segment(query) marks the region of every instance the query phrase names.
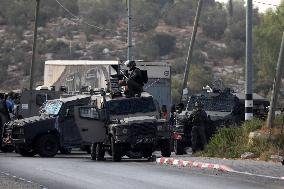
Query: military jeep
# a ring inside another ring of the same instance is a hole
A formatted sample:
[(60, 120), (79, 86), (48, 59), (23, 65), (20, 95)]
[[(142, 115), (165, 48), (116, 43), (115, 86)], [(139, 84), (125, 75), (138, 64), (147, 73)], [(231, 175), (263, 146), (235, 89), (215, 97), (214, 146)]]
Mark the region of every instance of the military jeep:
[(85, 144), (82, 136), (84, 135), (83, 121), (75, 112), (81, 107), (90, 105), (91, 101), (90, 95), (77, 95), (77, 96), (47, 101), (42, 107), (40, 115), (13, 121), (7, 123), (4, 128), (4, 132), (3, 136), (6, 142), (12, 140), (16, 148), (16, 151), (23, 156), (33, 156), (38, 154), (42, 157), (52, 157), (56, 155), (59, 149), (63, 153), (68, 153), (69, 150), (74, 147), (80, 147)]
[(177, 155), (181, 155), (185, 153), (185, 148), (191, 146), (191, 126), (188, 120), (190, 115), (194, 109), (194, 104), (198, 101), (204, 105), (204, 109), (208, 116), (208, 121), (206, 127), (207, 140), (209, 140), (217, 128), (226, 127), (237, 125), (243, 120), (244, 111), (236, 95), (232, 93), (228, 88), (227, 90), (215, 92), (210, 92), (204, 91), (199, 94), (192, 95), (188, 101), (186, 109), (180, 113), (176, 115), (175, 119), (175, 123), (173, 127), (173, 142), (174, 150)]
[[(96, 108), (98, 116), (96, 124), (104, 124), (106, 129), (103, 140), (99, 141), (93, 142), (91, 150), (91, 156), (93, 160), (103, 160), (104, 158), (105, 151), (108, 151), (111, 156), (113, 161), (120, 161), (122, 157), (126, 155), (130, 158), (150, 158), (154, 150), (159, 146), (162, 154), (162, 156), (168, 157), (171, 155), (170, 144), (170, 132), (166, 120), (161, 119), (153, 98), (150, 94), (143, 92), (140, 97), (135, 97), (127, 98), (122, 96), (114, 98), (109, 95), (101, 95), (93, 96), (94, 108)], [(98, 138), (100, 134), (96, 134), (94, 138)]]

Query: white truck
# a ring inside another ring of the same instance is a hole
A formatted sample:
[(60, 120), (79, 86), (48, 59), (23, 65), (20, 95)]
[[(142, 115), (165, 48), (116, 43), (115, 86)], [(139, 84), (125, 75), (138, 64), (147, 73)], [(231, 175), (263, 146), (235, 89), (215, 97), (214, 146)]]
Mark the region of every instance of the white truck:
[[(103, 60), (94, 61), (88, 60), (50, 60), (45, 62), (44, 81), (44, 86), (55, 86), (56, 90), (63, 86), (67, 87), (68, 92), (80, 92), (83, 88), (98, 89), (107, 89), (107, 84), (110, 79), (110, 75), (114, 75), (117, 74), (118, 68), (123, 69), (128, 69), (118, 60), (114, 61), (110, 60), (109, 61)], [(144, 90), (149, 93), (153, 95), (154, 99), (157, 100), (160, 106), (165, 105), (169, 111), (171, 103), (171, 68), (169, 63), (165, 62), (158, 62), (136, 61), (137, 67), (143, 70), (147, 70), (148, 76), (148, 83), (144, 86)]]

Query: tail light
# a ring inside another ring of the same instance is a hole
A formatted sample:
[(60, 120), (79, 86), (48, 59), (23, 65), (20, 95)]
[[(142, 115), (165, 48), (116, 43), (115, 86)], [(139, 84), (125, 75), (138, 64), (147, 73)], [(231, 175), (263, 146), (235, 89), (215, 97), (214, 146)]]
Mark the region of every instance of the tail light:
[(182, 139), (182, 135), (178, 133), (174, 132), (173, 135), (173, 139), (177, 140), (181, 140)]

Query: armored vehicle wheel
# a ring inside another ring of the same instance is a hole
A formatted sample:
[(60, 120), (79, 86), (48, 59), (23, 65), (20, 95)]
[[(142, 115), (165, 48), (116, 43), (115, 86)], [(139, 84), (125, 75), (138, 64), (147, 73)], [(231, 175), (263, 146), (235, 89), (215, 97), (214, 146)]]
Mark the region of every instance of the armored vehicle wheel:
[(47, 134), (40, 137), (36, 142), (36, 150), (41, 157), (54, 157), (57, 153), (59, 149), (59, 144), (58, 140), (56, 136), (51, 134)]
[(85, 151), (89, 154), (91, 154), (91, 146), (90, 145), (86, 145), (85, 147)]
[(90, 152), (91, 156), (91, 160), (97, 160), (96, 149), (97, 143), (93, 143), (90, 148), (91, 154)]
[(23, 156), (24, 157), (32, 157), (36, 155), (38, 153), (33, 149), (31, 149), (29, 150), (25, 148), (18, 146), (16, 146), (16, 152)]
[(62, 154), (66, 154), (64, 155), (71, 154), (72, 148), (65, 148), (64, 147), (60, 148), (61, 155)]
[(0, 146), (0, 150), (5, 153), (13, 152), (15, 149), (13, 145), (6, 145), (1, 147)]
[(119, 144), (115, 143), (115, 141), (113, 137), (111, 139), (111, 145), (112, 155), (112, 159), (114, 162), (118, 162), (121, 161), (121, 144)]
[(96, 146), (96, 157), (98, 161), (100, 161), (104, 160), (105, 150), (103, 148), (103, 143), (98, 143)]
[(143, 152), (143, 157), (146, 158), (151, 158), (152, 156), (152, 150), (146, 150), (144, 151)]
[(160, 141), (161, 156), (162, 155), (164, 157), (170, 157), (171, 155), (171, 153), (170, 140), (164, 140)]
[(183, 143), (177, 140), (174, 140), (174, 151), (176, 155), (183, 155), (184, 153), (184, 148)]

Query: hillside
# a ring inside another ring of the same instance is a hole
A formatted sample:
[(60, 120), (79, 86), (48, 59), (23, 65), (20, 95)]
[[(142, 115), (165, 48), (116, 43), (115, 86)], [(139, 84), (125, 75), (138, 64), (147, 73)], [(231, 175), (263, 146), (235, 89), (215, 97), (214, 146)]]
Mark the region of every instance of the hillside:
[[(55, 59), (79, 59), (96, 60), (100, 59), (109, 60), (118, 59), (125, 60), (127, 48), (127, 24), (125, 6), (116, 3), (110, 4), (113, 0), (108, 0), (109, 4), (94, 0), (90, 1), (62, 1), (61, 3), (66, 9), (66, 11), (53, 0), (53, 4), (41, 4), (41, 23), (38, 29), (38, 44), (36, 62), (36, 85), (42, 84), (44, 61)], [(233, 18), (229, 19), (224, 6), (213, 1), (204, 5), (204, 10), (201, 20), (192, 61), (189, 84), (192, 91), (196, 91), (206, 84), (210, 84), (215, 79), (222, 79), (227, 86), (232, 86), (236, 90), (242, 90), (244, 82), (243, 72), (244, 42), (242, 35), (246, 31), (233, 27), (237, 24), (241, 25), (244, 21), (244, 16), (240, 16), (244, 10), (243, 6), (238, 7), (240, 13)], [(174, 95), (177, 94), (184, 68), (187, 50), (191, 34), (196, 5), (194, 0), (178, 1), (174, 5), (169, 5), (171, 1), (157, 1), (150, 2), (146, 1), (134, 1), (134, 32), (133, 36), (134, 50), (134, 55), (136, 59), (168, 61), (172, 64)], [(0, 57), (1, 66), (0, 75), (1, 90), (7, 90), (20, 89), (28, 86), (29, 76), (29, 67), (31, 60), (31, 54), (33, 35), (33, 15), (26, 15), (19, 9), (20, 13), (15, 12), (15, 18), (11, 20), (10, 11), (0, 12), (0, 40), (1, 44)], [(93, 16), (94, 10), (99, 11), (98, 6), (106, 7), (107, 10), (114, 7), (118, 13), (101, 16), (97, 11)], [(25, 6), (31, 2), (30, 12), (34, 6), (33, 1), (13, 1), (15, 6)], [(22, 23), (18, 21), (16, 16), (24, 14), (26, 22)], [(181, 22), (180, 16), (190, 11), (188, 19)], [(52, 5), (56, 14), (46, 14)], [(156, 9), (161, 9), (161, 14), (153, 19)], [(141, 7), (148, 7), (145, 14), (141, 14)], [(91, 8), (86, 8), (92, 1), (96, 5)], [(235, 19), (235, 24), (229, 24), (231, 19)], [(72, 9), (76, 17), (69, 15)], [(184, 9), (185, 5), (190, 7), (189, 11)], [(99, 30), (93, 26), (100, 26)], [(12, 5), (6, 6), (12, 9)], [(214, 13), (217, 9), (218, 14)]]

